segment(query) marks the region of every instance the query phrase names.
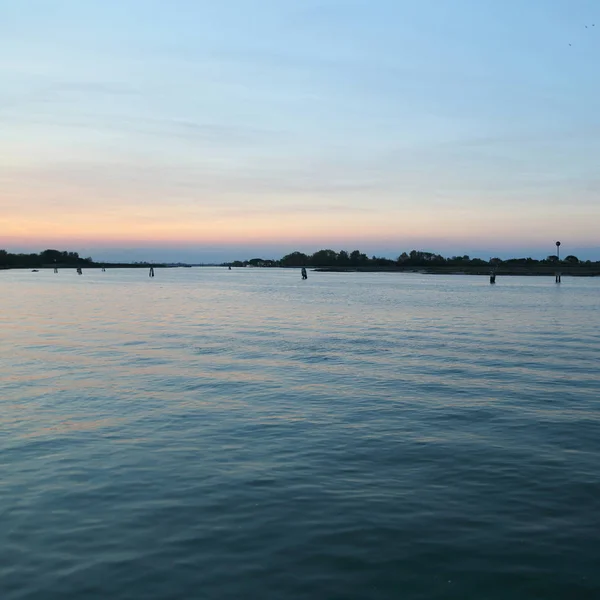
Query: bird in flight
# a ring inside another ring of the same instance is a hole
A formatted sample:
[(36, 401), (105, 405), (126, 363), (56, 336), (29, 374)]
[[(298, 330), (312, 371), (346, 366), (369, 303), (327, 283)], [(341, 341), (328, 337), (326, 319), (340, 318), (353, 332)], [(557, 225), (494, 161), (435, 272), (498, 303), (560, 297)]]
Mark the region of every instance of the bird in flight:
[[(595, 27), (595, 23), (593, 23), (592, 22), (591, 27)], [(587, 25), (583, 26), (587, 29), (590, 27)], [(569, 44), (570, 48), (572, 45), (570, 42)]]

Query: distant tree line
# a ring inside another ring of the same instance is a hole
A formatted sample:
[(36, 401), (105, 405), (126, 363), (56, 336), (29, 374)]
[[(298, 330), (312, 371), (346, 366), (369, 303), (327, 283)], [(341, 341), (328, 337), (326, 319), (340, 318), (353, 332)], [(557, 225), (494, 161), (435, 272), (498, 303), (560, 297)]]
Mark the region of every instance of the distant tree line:
[[(585, 275), (600, 275), (600, 262), (580, 261), (575, 255), (569, 255), (559, 261), (555, 254), (541, 260), (530, 258), (514, 258), (503, 260), (496, 257), (486, 261), (479, 258), (471, 258), (467, 255), (446, 257), (432, 252), (412, 250), (408, 252), (403, 252), (395, 259), (374, 256), (370, 257), (358, 250), (337, 252), (331, 249), (323, 249), (311, 254), (307, 254), (297, 251), (286, 255), (278, 260), (255, 258), (243, 261), (236, 261), (224, 264), (233, 267), (305, 267), (330, 270), (385, 271), (423, 271), (435, 273), (460, 272), (476, 274), (488, 273), (492, 270), (501, 274), (544, 274), (553, 272), (558, 269), (566, 273)], [(14, 254), (0, 248), (0, 269), (21, 268), (84, 267), (88, 268), (104, 266), (102, 263), (96, 263), (91, 257), (81, 258), (77, 252), (72, 252), (49, 249), (39, 253), (22, 253)], [(132, 263), (111, 263), (110, 267), (146, 267), (150, 263), (144, 262)]]
[(28, 268), (59, 267), (63, 266), (76, 267), (81, 267), (94, 265), (94, 261), (91, 257), (83, 258), (76, 252), (72, 252), (47, 249), (40, 253), (20, 253), (16, 254), (7, 252), (6, 250), (0, 249), (0, 268)]
[[(104, 266), (104, 263), (97, 263), (90, 257), (82, 258), (77, 252), (61, 251), (53, 249), (48, 249), (38, 253), (10, 253), (4, 249), (0, 249), (0, 269), (4, 269), (51, 268), (55, 267), (60, 268), (91, 268)], [(110, 263), (110, 267), (147, 267), (150, 263)], [(153, 266), (157, 267), (165, 265), (154, 264)]]
[(297, 251), (288, 254), (278, 260), (271, 260), (256, 258), (244, 261), (236, 261), (224, 264), (237, 267), (253, 266), (258, 267), (306, 267), (333, 270), (389, 270), (400, 271), (423, 270), (431, 272), (456, 272), (487, 273), (491, 271), (504, 272), (528, 272), (532, 271), (547, 272), (553, 271), (559, 266), (564, 270), (578, 266), (578, 269), (569, 269), (575, 272), (592, 269), (600, 270), (600, 262), (580, 261), (575, 255), (569, 255), (559, 261), (554, 254), (540, 260), (530, 258), (513, 258), (504, 260), (497, 257), (486, 260), (471, 257), (467, 255), (446, 257), (432, 252), (414, 250), (403, 252), (395, 259), (367, 255), (359, 250), (348, 251), (344, 250), (337, 252), (331, 249), (323, 249), (311, 254), (307, 254)]

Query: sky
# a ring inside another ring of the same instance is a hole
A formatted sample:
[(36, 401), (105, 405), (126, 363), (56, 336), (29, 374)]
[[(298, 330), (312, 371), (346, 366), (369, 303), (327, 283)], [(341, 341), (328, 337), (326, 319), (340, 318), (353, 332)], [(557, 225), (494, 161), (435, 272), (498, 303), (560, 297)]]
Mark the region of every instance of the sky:
[(277, 258), (290, 250), (345, 249), (392, 257), (415, 248), (449, 255), (545, 257), (555, 251), (554, 241), (561, 240), (561, 253), (600, 260), (600, 127), (598, 61), (600, 57), (600, 8), (595, 0), (301, 0), (169, 0), (45, 0), (0, 0), (0, 246), (12, 251), (73, 250), (97, 259), (213, 262), (254, 257)]

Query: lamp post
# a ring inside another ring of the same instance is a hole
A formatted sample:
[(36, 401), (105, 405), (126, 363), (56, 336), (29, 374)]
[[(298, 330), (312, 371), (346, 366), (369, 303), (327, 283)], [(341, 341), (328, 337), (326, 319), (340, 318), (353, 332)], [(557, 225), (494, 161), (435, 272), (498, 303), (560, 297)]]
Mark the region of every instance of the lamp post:
[[(560, 241), (556, 241), (556, 246), (557, 268), (560, 269), (559, 262), (560, 264), (560, 247), (561, 243)], [(561, 280), (561, 275), (560, 270), (557, 270), (556, 274), (555, 275), (555, 282), (560, 284)]]

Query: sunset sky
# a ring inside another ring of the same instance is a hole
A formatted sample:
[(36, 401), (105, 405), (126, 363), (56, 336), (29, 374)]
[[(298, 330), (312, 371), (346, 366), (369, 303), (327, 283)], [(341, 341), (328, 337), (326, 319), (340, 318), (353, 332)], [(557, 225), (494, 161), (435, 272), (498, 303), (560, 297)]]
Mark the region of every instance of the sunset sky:
[(55, 247), (91, 254), (96, 258), (206, 261), (279, 255), (295, 249), (307, 252), (327, 246), (393, 256), (414, 248), (450, 254), (547, 256), (559, 238), (566, 252), (600, 260), (600, 77), (600, 4), (591, 0), (345, 0), (204, 0), (69, 0), (0, 0), (0, 247), (16, 251)]

